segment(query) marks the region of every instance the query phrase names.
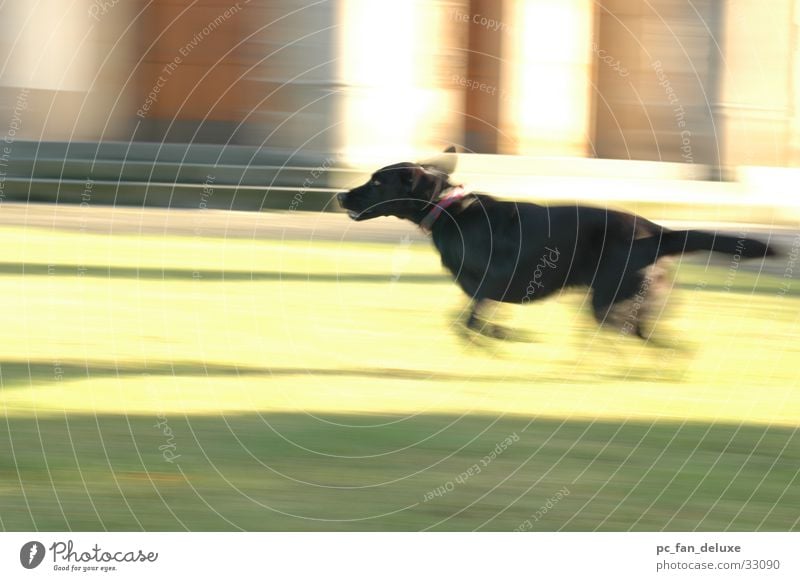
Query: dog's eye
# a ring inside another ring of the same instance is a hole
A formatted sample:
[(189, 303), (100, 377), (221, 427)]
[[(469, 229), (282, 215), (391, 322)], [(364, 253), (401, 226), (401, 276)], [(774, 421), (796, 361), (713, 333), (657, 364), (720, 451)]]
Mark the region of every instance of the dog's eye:
[(373, 186), (377, 187), (381, 185), (381, 184), (380, 180), (376, 179), (373, 179), (371, 183), (372, 183)]

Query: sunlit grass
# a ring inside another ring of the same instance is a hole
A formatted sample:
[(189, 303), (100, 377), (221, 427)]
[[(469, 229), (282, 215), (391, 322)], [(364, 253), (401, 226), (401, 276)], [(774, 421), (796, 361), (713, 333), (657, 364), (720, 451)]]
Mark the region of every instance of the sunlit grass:
[(506, 307), (496, 314), (533, 335), (534, 343), (467, 342), (458, 332), (457, 316), (467, 301), (439, 267), (435, 252), (422, 245), (312, 243), (81, 235), (30, 230), (15, 234), (19, 242), (7, 258), (27, 261), (0, 278), (6, 309), (0, 358), (4, 389), (0, 401), (6, 413), (81, 412), (149, 414), (159, 409), (183, 413), (278, 411), (396, 413), (494, 412), (576, 418), (667, 418), (795, 424), (800, 416), (800, 392), (797, 387), (798, 299), (779, 291), (781, 279), (741, 271), (731, 281), (725, 268), (682, 267), (673, 299), (655, 333), (679, 349), (657, 349), (594, 327), (581, 290), (525, 307)]

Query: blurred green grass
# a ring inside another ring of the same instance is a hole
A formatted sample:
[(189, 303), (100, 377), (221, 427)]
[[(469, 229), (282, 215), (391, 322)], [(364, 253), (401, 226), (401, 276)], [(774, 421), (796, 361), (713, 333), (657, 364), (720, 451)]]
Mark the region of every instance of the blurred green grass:
[[(533, 524), (533, 530), (796, 530), (800, 507), (797, 467), (800, 462), (798, 436), (790, 429), (773, 427), (630, 422), (626, 423), (536, 420), (513, 417), (424, 415), (401, 420), (392, 416), (371, 416), (368, 421), (381, 427), (346, 427), (366, 423), (368, 418), (323, 414), (320, 421), (301, 414), (167, 416), (179, 456), (172, 464), (164, 460), (158, 448), (167, 442), (155, 418), (116, 415), (16, 418), (7, 423), (14, 440), (14, 457), (2, 456), (0, 514), (4, 529), (89, 530), (512, 530), (528, 519), (562, 488), (570, 493)], [(480, 461), (512, 433), (520, 439), (484, 467)], [(458, 484), (456, 478), (477, 463), (482, 471)], [(453, 488), (440, 496), (431, 493), (439, 487), (448, 489)]]
[[(571, 492), (533, 526), (540, 530), (787, 529), (798, 528), (798, 449), (794, 430), (800, 419), (797, 289), (786, 288), (784, 279), (720, 265), (679, 264), (671, 302), (655, 333), (688, 350), (655, 349), (595, 328), (580, 290), (541, 303), (495, 313), (534, 334), (534, 343), (464, 342), (454, 323), (465, 301), (428, 246), (401, 239), (395, 245), (90, 234), (30, 229), (1, 229), (0, 287), (6, 306), (0, 351), (0, 412), (7, 426), (0, 443), (0, 527), (7, 529), (281, 530), (514, 529), (565, 485)], [(424, 494), (454, 479), (514, 431), (521, 438), (477, 476), (425, 503)], [(169, 463), (158, 448), (172, 442), (181, 458)], [(173, 433), (166, 437), (158, 419), (164, 417)]]

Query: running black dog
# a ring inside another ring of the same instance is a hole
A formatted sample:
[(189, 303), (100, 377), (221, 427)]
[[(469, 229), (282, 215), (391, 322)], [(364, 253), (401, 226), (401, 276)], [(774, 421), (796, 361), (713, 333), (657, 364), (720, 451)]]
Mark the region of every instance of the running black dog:
[(468, 328), (496, 338), (507, 337), (507, 331), (480, 318), (481, 307), (489, 300), (511, 303), (525, 303), (544, 298), (565, 287), (582, 286), (591, 288), (594, 316), (601, 325), (613, 327), (646, 339), (652, 330), (646, 327), (667, 286), (663, 268), (658, 263), (661, 258), (696, 251), (711, 251), (748, 258), (761, 258), (776, 254), (771, 247), (759, 241), (694, 230), (672, 231), (633, 214), (585, 206), (541, 206), (530, 203), (500, 201), (482, 193), (468, 193), (448, 180), (455, 166), (442, 163), (432, 164), (399, 163), (377, 170), (366, 184), (338, 195), (339, 202), (352, 219), (359, 221), (384, 216), (394, 216), (409, 220), (431, 234), (444, 264), (461, 287), (474, 301), (466, 323)]

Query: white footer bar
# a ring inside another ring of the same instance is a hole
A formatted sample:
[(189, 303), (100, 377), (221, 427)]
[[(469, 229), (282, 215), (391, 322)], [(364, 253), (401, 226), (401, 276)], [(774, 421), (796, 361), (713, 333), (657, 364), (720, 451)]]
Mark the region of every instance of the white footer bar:
[(589, 579), (640, 580), (654, 579), (743, 580), (800, 579), (800, 533), (33, 533), (0, 533), (0, 579), (167, 579), (220, 576), (228, 578), (358, 580), (452, 579), (456, 580), (529, 579)]

